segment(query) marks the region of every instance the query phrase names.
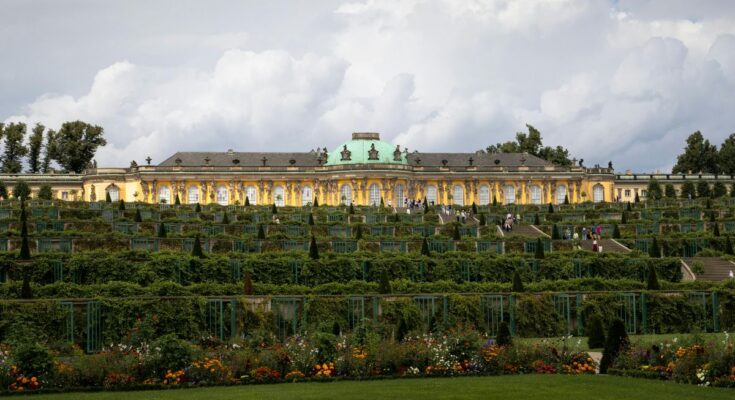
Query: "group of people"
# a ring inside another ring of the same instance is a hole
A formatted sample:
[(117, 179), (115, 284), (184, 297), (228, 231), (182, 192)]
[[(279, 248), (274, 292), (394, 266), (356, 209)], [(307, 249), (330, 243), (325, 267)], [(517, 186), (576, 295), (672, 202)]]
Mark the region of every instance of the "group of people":
[(513, 225), (517, 222), (519, 218), (515, 216), (514, 217), (512, 213), (508, 213), (505, 218), (503, 224), (503, 230), (507, 232), (509, 232), (513, 229)]
[(601, 233), (602, 229), (601, 225), (598, 224), (590, 228), (584, 227), (582, 229), (582, 240), (600, 240), (601, 238)]
[[(409, 200), (408, 198), (404, 198), (404, 208), (406, 208), (406, 213), (411, 214), (412, 209), (421, 209), (423, 208), (425, 204), (420, 199), (418, 200)], [(432, 204), (433, 206), (433, 201)]]

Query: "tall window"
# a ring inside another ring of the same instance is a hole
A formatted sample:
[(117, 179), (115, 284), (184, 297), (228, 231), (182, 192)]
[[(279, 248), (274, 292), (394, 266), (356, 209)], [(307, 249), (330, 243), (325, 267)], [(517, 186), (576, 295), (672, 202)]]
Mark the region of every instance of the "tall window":
[(453, 188), (453, 204), (462, 206), (463, 204), (464, 206), (464, 189), (459, 185), (455, 185)]
[(171, 192), (170, 191), (169, 187), (164, 185), (159, 188), (159, 203), (170, 203)]
[(250, 205), (257, 205), (257, 200), (258, 202), (257, 195), (257, 191), (255, 187), (256, 186), (248, 186), (246, 189), (246, 196)]
[(566, 186), (558, 186), (556, 189), (556, 198), (557, 204), (563, 204), (567, 195)]
[(542, 203), (541, 194), (541, 189), (540, 187), (536, 185), (532, 185), (530, 188), (531, 203), (534, 204), (540, 204)]
[(301, 198), (302, 206), (312, 203), (313, 192), (311, 187), (309, 186), (304, 186), (302, 189)]
[(395, 206), (398, 207), (402, 207), (404, 203), (405, 196), (404, 191), (404, 187), (402, 184), (398, 184), (395, 188), (395, 196), (396, 202)]
[(374, 206), (376, 206), (380, 204), (380, 190), (378, 186), (378, 185), (373, 183), (369, 187), (369, 205)]
[(109, 195), (112, 202), (117, 202), (119, 199), (119, 189), (115, 186), (110, 186), (107, 190), (107, 192)]
[(430, 204), (437, 204), (437, 187), (435, 186), (428, 186), (426, 195), (427, 201)]
[(342, 204), (347, 205), (353, 204), (352, 203), (352, 193), (351, 186), (346, 184), (341, 187), (340, 193), (341, 199), (340, 199)]
[(514, 204), (515, 202), (515, 189), (512, 185), (508, 185), (506, 186), (505, 187), (505, 204)]
[(488, 186), (486, 185), (481, 185), (479, 189), (479, 205), (486, 205), (490, 204), (490, 190)]
[(190, 204), (194, 204), (199, 202), (199, 188), (196, 186), (192, 186), (188, 188), (187, 197), (187, 203)]
[(228, 191), (226, 187), (224, 186), (220, 186), (217, 188), (216, 195), (216, 199), (218, 204), (221, 205), (227, 205), (228, 203)]
[(605, 201), (604, 200), (604, 188), (600, 185), (598, 184), (593, 187), (593, 201), (596, 203)]
[(285, 202), (284, 197), (284, 188), (281, 186), (276, 186), (274, 190), (274, 201), (276, 205), (276, 206), (280, 207), (284, 206)]

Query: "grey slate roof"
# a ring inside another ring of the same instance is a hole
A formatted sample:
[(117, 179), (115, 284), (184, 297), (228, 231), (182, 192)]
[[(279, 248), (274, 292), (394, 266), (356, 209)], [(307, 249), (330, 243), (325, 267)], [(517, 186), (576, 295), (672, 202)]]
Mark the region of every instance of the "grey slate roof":
[[(408, 154), (409, 165), (413, 166), (417, 165), (416, 160), (420, 158), (420, 165), (429, 167), (444, 166), (443, 160), (447, 161), (446, 167), (465, 167), (469, 166), (469, 158), (473, 159), (473, 166), (482, 167), (498, 166), (507, 167), (528, 166), (532, 167), (553, 166), (551, 162), (529, 154), (519, 153), (488, 153), (484, 152), (468, 153), (425, 153), (416, 152)], [(522, 163), (521, 159), (526, 159)]]
[[(252, 152), (178, 152), (159, 164), (159, 166), (168, 166), (197, 167), (201, 166), (228, 167), (236, 166), (251, 167), (263, 167), (263, 156), (267, 159), (266, 166), (273, 167), (314, 167), (320, 165), (317, 159), (319, 152), (280, 153)], [(512, 167), (525, 166), (534, 167), (553, 166), (550, 162), (529, 154), (517, 153), (487, 153), (483, 152), (467, 153), (426, 153), (414, 152), (407, 155), (409, 166), (440, 167), (444, 166), (443, 160), (447, 160), (446, 167), (469, 167), (469, 158), (473, 159), (473, 166), (482, 167), (498, 166), (503, 167)], [(209, 157), (209, 163), (204, 162)], [(420, 163), (415, 162), (420, 158)], [(521, 159), (526, 159), (522, 163)], [(238, 163), (233, 162), (236, 159)], [(326, 162), (325, 158), (322, 163)]]

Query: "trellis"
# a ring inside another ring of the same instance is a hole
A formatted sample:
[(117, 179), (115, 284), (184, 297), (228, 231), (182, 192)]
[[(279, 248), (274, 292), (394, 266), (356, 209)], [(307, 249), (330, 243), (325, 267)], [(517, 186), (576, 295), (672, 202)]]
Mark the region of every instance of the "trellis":
[(582, 294), (569, 294), (561, 293), (554, 295), (554, 306), (559, 317), (564, 321), (566, 334), (575, 334), (579, 336), (583, 335), (584, 330), (581, 312)]
[(70, 238), (38, 238), (37, 241), (37, 249), (39, 253), (56, 252), (61, 252), (68, 253), (72, 252), (72, 243)]
[(428, 245), (431, 252), (442, 253), (454, 250), (454, 241), (450, 240), (429, 240)]
[(286, 337), (300, 332), (299, 311), (302, 311), (304, 306), (304, 299), (300, 297), (278, 297), (271, 300), (271, 310), (274, 316), (274, 321), (276, 328), (277, 337), (282, 340)]
[[(414, 296), (413, 301), (417, 306), (422, 317), (425, 331), (429, 331), (432, 327), (433, 323), (438, 323), (437, 318), (438, 311), (439, 309), (437, 303), (440, 297), (440, 296)], [(442, 324), (446, 324), (448, 311), (448, 301), (446, 296), (441, 296), (442, 303), (441, 301)]]
[(477, 252), (493, 252), (499, 254), (503, 254), (504, 244), (502, 241), (476, 241)]
[(220, 299), (208, 299), (206, 303), (206, 323), (207, 331), (212, 335), (222, 340), (232, 339), (238, 336), (238, 303), (236, 299), (230, 299), (226, 300)]
[(380, 251), (383, 252), (397, 251), (398, 252), (406, 252), (406, 241), (380, 241)]
[(637, 304), (638, 296), (636, 293), (619, 293), (616, 295), (621, 304), (619, 311), (619, 316), (624, 322), (627, 334), (634, 334), (638, 332)]
[(336, 240), (331, 242), (331, 247), (333, 252), (340, 253), (349, 253), (357, 251), (357, 241), (353, 240)]

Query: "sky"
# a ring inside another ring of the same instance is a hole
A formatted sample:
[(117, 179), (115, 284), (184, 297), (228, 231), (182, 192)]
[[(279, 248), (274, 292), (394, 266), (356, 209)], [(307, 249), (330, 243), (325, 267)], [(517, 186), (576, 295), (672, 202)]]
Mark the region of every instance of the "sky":
[(209, 1), (0, 0), (0, 121), (40, 122), (56, 130), (64, 121), (80, 120), (103, 126), (108, 143), (96, 156), (99, 166), (125, 166), (152, 156), (154, 165), (177, 151), (308, 151), (317, 147), (335, 148), (355, 131), (381, 132), (381, 138), (415, 151), (474, 151), (511, 139), (529, 123), (541, 131), (545, 145), (562, 145), (588, 165), (613, 163), (617, 171), (669, 171), (689, 134), (697, 130), (718, 146), (735, 128), (735, 2), (728, 0), (501, 0)]

